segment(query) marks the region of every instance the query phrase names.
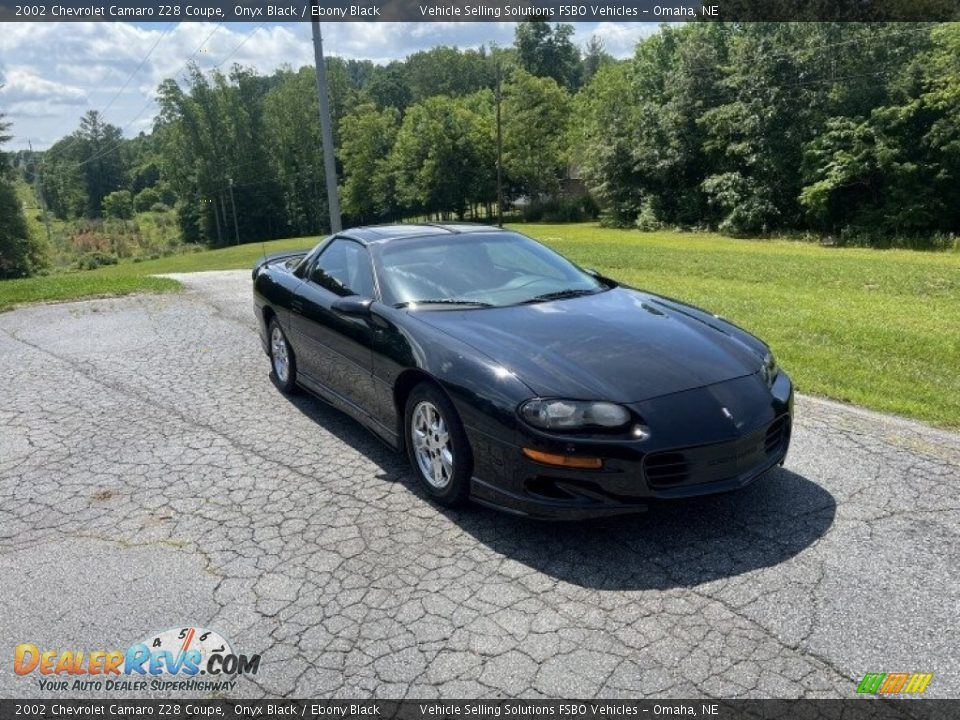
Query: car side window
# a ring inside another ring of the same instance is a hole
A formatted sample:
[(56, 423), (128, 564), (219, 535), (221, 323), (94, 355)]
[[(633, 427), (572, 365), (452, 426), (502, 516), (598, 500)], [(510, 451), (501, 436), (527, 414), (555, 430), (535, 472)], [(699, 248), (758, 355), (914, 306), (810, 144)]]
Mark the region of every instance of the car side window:
[(343, 239), (336, 239), (321, 253), (310, 274), (309, 280), (340, 296), (358, 295), (364, 297), (373, 297), (374, 282), (370, 257), (366, 248), (355, 242)]

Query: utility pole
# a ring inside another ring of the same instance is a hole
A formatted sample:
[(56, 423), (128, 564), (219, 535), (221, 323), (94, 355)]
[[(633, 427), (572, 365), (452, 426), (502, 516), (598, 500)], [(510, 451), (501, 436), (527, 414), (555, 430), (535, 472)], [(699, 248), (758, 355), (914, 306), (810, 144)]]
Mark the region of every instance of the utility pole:
[(218, 247), (223, 245), (220, 218), (220, 212), (217, 207), (216, 200), (214, 199), (208, 199), (204, 201), (212, 206), (215, 222), (217, 237), (217, 245)]
[[(222, 188), (218, 192), (219, 203), (220, 207), (220, 215), (222, 219), (225, 230), (228, 226), (228, 218), (226, 212), (225, 200), (224, 195), (225, 195)], [(218, 243), (219, 241), (222, 245), (221, 238), (218, 235)], [(219, 231), (219, 223), (218, 225), (218, 233)], [(215, 208), (214, 207), (216, 213), (216, 206)]]
[(228, 180), (231, 203), (233, 214), (233, 221), (235, 232), (235, 236), (236, 244), (239, 245), (240, 241), (238, 227), (237, 213), (236, 208), (234, 194), (234, 184), (231, 176)]
[(495, 95), (496, 105), (496, 134), (497, 156), (497, 223), (499, 227), (503, 228), (503, 200), (502, 177), (502, 138), (501, 105), (502, 96), (501, 87), (501, 71), (499, 59), (496, 60), (496, 91)]
[[(320, 123), (321, 123), (322, 144), (331, 233), (337, 233), (342, 229), (338, 195), (334, 150), (329, 104), (327, 80), (319, 21), (311, 20), (315, 60)], [(315, 0), (313, 6), (317, 4)]]

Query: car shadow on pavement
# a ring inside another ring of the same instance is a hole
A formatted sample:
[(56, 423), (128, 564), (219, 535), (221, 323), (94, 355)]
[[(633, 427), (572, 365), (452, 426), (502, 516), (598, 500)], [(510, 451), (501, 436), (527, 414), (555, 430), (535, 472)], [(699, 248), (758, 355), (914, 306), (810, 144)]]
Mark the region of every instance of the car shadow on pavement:
[[(433, 506), (468, 534), (497, 553), (519, 564), (515, 574), (522, 576), (525, 568), (577, 586), (606, 590), (636, 590), (694, 586), (783, 563), (813, 544), (831, 528), (836, 512), (836, 501), (825, 488), (786, 468), (775, 468), (746, 488), (729, 494), (652, 503), (647, 513), (596, 520), (569, 522), (544, 522), (514, 516), (472, 504), (456, 510)], [(401, 482), (424, 504), (432, 503), (414, 479), (404, 455), (393, 451), (348, 416), (305, 393), (288, 397), (294, 407), (381, 468), (378, 479)]]
[(653, 503), (645, 514), (570, 523), (546, 523), (520, 519), (489, 511), (468, 516), (458, 513), (456, 517), (461, 527), (492, 549), (528, 567), (574, 585), (605, 590), (632, 590), (689, 587), (777, 565), (795, 556), (823, 536), (833, 524), (837, 505), (832, 495), (821, 486), (788, 469), (775, 468), (743, 490), (721, 495)]

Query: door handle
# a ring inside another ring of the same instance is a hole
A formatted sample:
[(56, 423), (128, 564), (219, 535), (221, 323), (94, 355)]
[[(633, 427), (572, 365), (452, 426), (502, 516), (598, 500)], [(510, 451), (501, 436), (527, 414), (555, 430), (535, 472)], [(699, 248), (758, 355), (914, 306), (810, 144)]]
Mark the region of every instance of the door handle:
[(291, 310), (299, 314), (302, 314), (303, 306), (301, 302), (297, 300), (291, 301)]

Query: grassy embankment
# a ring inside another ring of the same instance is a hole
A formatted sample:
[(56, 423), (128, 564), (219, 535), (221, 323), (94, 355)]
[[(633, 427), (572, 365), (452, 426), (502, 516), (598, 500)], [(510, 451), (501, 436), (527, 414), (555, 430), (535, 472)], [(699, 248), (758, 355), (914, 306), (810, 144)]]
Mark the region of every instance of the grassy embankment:
[(31, 278), (0, 281), (0, 312), (24, 303), (68, 300), (94, 297), (123, 295), (135, 292), (171, 292), (179, 289), (180, 284), (172, 279), (153, 277), (157, 273), (188, 272), (249, 268), (265, 252), (277, 252), (282, 250), (309, 247), (317, 239), (294, 238), (269, 242), (263, 245), (259, 243), (199, 252), (188, 252), (140, 262), (125, 260), (116, 265), (108, 266), (89, 271), (60, 272)]
[[(574, 260), (630, 284), (697, 304), (733, 320), (768, 341), (803, 392), (817, 394), (960, 429), (960, 262), (960, 254), (832, 248), (787, 241), (736, 240), (715, 235), (607, 230), (591, 224), (573, 225), (525, 225), (520, 229), (546, 242)], [(183, 254), (137, 263), (127, 262), (93, 271), (61, 274), (0, 283), (0, 310), (21, 303), (145, 291), (156, 292), (176, 290), (177, 283), (150, 274), (250, 267), (265, 251), (260, 243), (212, 251)], [(267, 253), (308, 246), (313, 240), (298, 238), (266, 243)]]

